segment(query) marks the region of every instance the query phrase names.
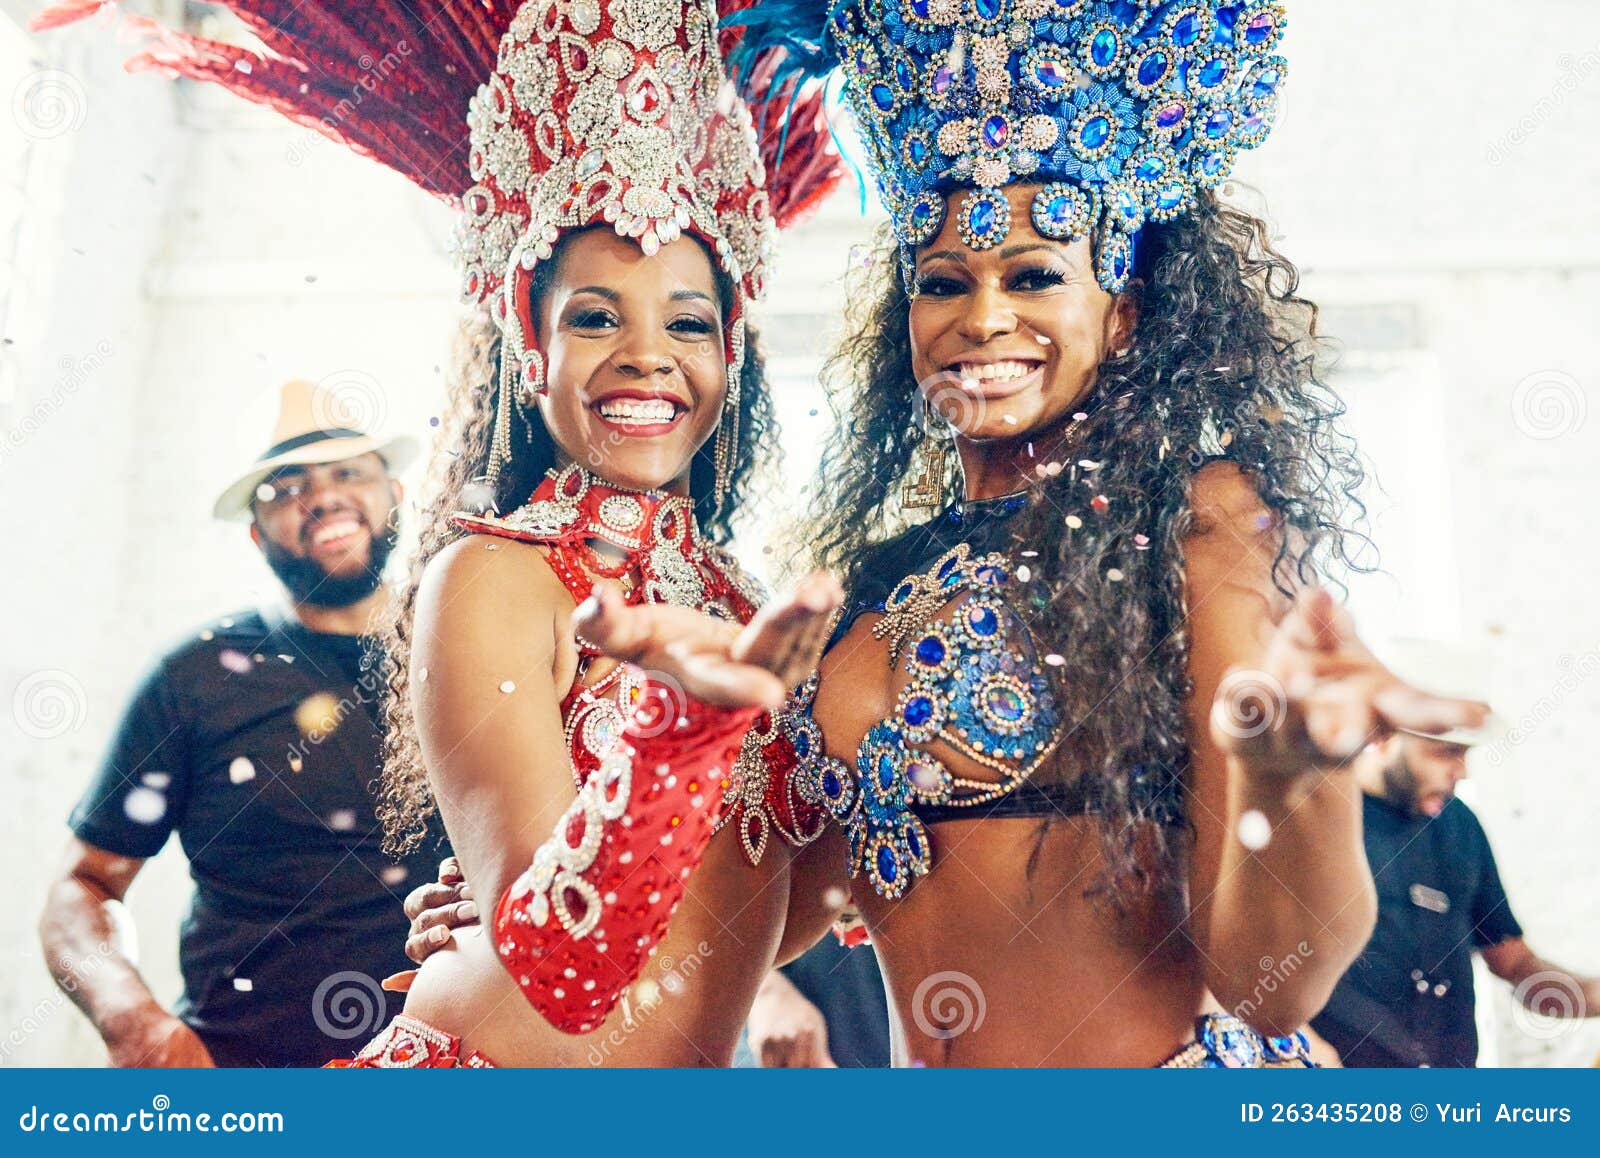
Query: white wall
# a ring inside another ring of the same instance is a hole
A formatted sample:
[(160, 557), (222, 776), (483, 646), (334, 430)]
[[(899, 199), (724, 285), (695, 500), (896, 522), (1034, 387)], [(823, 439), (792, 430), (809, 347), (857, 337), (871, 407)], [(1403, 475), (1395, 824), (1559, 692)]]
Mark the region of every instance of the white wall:
[[(22, 882), (21, 898), (0, 911), (0, 1064), (94, 1064), (99, 1046), (75, 1012), (57, 1007), (33, 941), (33, 918), (66, 831), (61, 821), (92, 769), (133, 676), (154, 648), (204, 618), (271, 592), (271, 578), (238, 529), (208, 522), (209, 499), (229, 468), (258, 449), (275, 385), (287, 378), (337, 375), (380, 403), (391, 426), (426, 434), (454, 317), (454, 277), (443, 250), (449, 214), (397, 177), (260, 112), (146, 76), (123, 76), (111, 36), (72, 30), (33, 43), (4, 28), (0, 88), (7, 95), (45, 64), (69, 73), (83, 117), (69, 132), (27, 141), (26, 203), (13, 287), (0, 286), (7, 347), (0, 347), (0, 430), (25, 433), (0, 442), (0, 782), (14, 818), (0, 852), (0, 879)], [(1566, 964), (1600, 973), (1600, 895), (1591, 852), (1595, 819), (1586, 726), (1600, 716), (1600, 612), (1587, 592), (1600, 555), (1592, 545), (1600, 376), (1592, 333), (1600, 310), (1600, 231), (1590, 190), (1600, 181), (1600, 155), (1588, 144), (1600, 115), (1600, 10), (1580, 0), (1525, 0), (1510, 19), (1503, 4), (1411, 0), (1292, 0), (1290, 105), (1277, 133), (1240, 173), (1262, 191), (1307, 285), (1347, 344), (1342, 382), (1391, 499), (1378, 533), (1393, 577), (1358, 586), (1355, 605), (1377, 628), (1406, 626), (1480, 645), (1493, 662), (1495, 701), (1525, 736), (1475, 768), (1475, 795), (1519, 916), (1537, 947)], [(825, 345), (817, 319), (838, 317), (837, 276), (865, 228), (847, 191), (783, 248), (765, 328), (785, 353), (788, 476), (804, 480), (815, 452), (819, 400), (806, 379)], [(174, 927), (184, 892), (181, 858), (167, 853), (133, 890), (148, 972), (164, 997), (176, 993)], [(1495, 995), (1493, 1048), (1504, 1064), (1588, 1063), (1600, 1050), (1600, 1025), (1556, 1033), (1510, 1014), (1502, 987)], [(40, 702), (40, 672), (59, 671), (70, 729), (44, 740), (23, 731)]]

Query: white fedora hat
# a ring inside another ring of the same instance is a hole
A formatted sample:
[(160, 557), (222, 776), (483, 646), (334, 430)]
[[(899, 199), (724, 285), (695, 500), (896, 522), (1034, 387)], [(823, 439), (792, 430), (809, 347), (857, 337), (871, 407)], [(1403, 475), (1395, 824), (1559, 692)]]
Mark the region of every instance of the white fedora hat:
[(328, 425), (318, 417), (340, 413), (337, 402), (329, 393), (309, 382), (297, 380), (286, 383), (281, 389), (278, 416), (267, 448), (253, 464), (221, 493), (213, 507), (214, 518), (245, 523), (250, 519), (251, 501), (263, 480), (282, 467), (330, 463), (373, 453), (381, 455), (391, 473), (401, 471), (414, 460), (420, 447), (416, 439), (406, 434), (381, 439), (358, 429)]

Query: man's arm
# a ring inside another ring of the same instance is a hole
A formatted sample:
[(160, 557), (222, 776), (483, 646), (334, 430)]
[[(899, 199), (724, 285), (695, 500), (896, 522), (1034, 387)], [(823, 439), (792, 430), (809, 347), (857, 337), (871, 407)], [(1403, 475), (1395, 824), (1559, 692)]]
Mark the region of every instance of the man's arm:
[(1481, 949), (1485, 962), (1496, 976), (1513, 985), (1517, 1000), (1532, 1012), (1551, 1017), (1579, 1018), (1600, 1016), (1600, 977), (1584, 976), (1561, 967), (1539, 956), (1522, 937), (1512, 937)]
[(203, 1043), (188, 1026), (159, 1005), (125, 950), (111, 906), (122, 902), (128, 888), (146, 861), (120, 856), (75, 837), (69, 841), (62, 871), (51, 886), (38, 928), (42, 949), (55, 981), (94, 1025), (107, 1046), (113, 1067), (193, 1067), (214, 1065)]

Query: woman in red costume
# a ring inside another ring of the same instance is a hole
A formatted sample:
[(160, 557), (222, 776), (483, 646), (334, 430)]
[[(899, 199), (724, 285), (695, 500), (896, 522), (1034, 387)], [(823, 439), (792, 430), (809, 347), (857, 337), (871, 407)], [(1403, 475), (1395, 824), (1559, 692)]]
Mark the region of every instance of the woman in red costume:
[[(817, 834), (821, 811), (794, 798), (786, 777), (738, 772), (767, 766), (760, 749), (782, 744), (762, 715), (814, 667), (839, 590), (823, 575), (758, 614), (759, 593), (722, 547), (772, 417), (759, 357), (745, 334), (745, 303), (759, 292), (775, 229), (834, 183), (837, 160), (815, 135), (791, 131), (769, 181), (748, 110), (725, 83), (710, 0), (540, 0), (362, 5), (230, 3), (275, 54), (271, 57), (141, 24), (161, 42), (134, 64), (216, 82), (322, 129), (462, 205), (459, 245), (466, 298), (488, 312), (463, 327), (452, 413), (437, 450), (421, 549), (386, 639), (391, 686), (385, 820), (396, 843), (413, 844), (436, 801), (478, 896), (495, 899), (493, 926), (432, 957), (411, 983), (405, 1014), (360, 1052), (354, 1065), (728, 1064), (755, 989), (781, 949), (791, 848)], [(372, 63), (399, 47), (400, 67), (369, 85)], [(70, 3), (39, 22), (62, 23), (101, 6)], [(790, 124), (816, 124), (815, 102), (795, 105)], [(357, 89), (363, 94), (355, 115), (336, 115)], [(462, 114), (471, 134), (458, 150)]]

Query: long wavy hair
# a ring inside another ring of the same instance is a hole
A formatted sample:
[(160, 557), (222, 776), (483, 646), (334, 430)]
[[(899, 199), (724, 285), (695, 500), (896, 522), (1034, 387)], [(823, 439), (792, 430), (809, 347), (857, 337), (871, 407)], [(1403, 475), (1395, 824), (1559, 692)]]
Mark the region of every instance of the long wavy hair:
[[(1343, 404), (1319, 377), (1325, 351), (1317, 334), (1317, 308), (1298, 294), (1299, 271), (1271, 245), (1266, 222), (1205, 195), (1189, 214), (1142, 231), (1134, 273), (1143, 283), (1137, 325), (1126, 353), (1106, 361), (1055, 459), (1064, 465), (1057, 475), (1030, 480), (1034, 500), (1009, 523), (1013, 556), (1033, 573), (1018, 602), (1041, 654), (1058, 653), (1066, 664), (1047, 668), (1068, 733), (1036, 778), (1043, 781), (1088, 777), (1105, 863), (1095, 888), (1116, 898), (1132, 888), (1177, 883), (1187, 844), (1184, 827), (1162, 823), (1138, 779), (1167, 807), (1176, 802), (1190, 762), (1184, 701), (1190, 689), (1183, 542), (1194, 526), (1190, 485), (1205, 463), (1221, 457), (1244, 467), (1276, 522), (1275, 584), (1286, 593), (1320, 575), (1328, 582), (1359, 569), (1369, 540), (1355, 527), (1365, 515), (1356, 493), (1364, 477), (1353, 443), (1340, 429)], [(872, 261), (858, 264), (846, 337), (823, 373), (837, 421), (823, 458), (805, 532), (814, 563), (835, 569), (853, 590), (874, 565), (872, 549), (904, 527), (900, 490), (923, 460), (910, 339), (910, 300), (892, 239), (885, 234)], [(953, 454), (945, 494), (960, 483)]]
[[(512, 398), (512, 453), (491, 493), (487, 483), (502, 337), (485, 312), (462, 320), (453, 344), (446, 410), (441, 416), (420, 498), (421, 532), (406, 578), (375, 633), (384, 675), (384, 764), (378, 809), (387, 851), (400, 856), (418, 847), (428, 836), (437, 805), (429, 785), (409, 695), (412, 628), (418, 589), (427, 564), (447, 546), (468, 533), (453, 525), (450, 515), (465, 508), (479, 509), (491, 501), (495, 509), (508, 512), (524, 504), (558, 459), (557, 448), (536, 410), (526, 410)], [(766, 384), (764, 360), (756, 333), (747, 325), (745, 356), (740, 378), (739, 429), (729, 492), (719, 504), (715, 494), (714, 440), (709, 440), (694, 457), (690, 471), (690, 491), (703, 537), (723, 545), (731, 538), (731, 519), (743, 506), (775, 436), (775, 410)], [(537, 303), (555, 279), (561, 248), (537, 267), (529, 291)], [(712, 260), (724, 317), (734, 302), (734, 285)]]

